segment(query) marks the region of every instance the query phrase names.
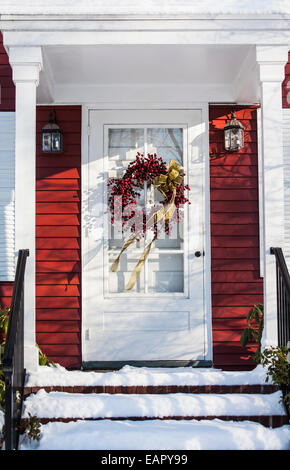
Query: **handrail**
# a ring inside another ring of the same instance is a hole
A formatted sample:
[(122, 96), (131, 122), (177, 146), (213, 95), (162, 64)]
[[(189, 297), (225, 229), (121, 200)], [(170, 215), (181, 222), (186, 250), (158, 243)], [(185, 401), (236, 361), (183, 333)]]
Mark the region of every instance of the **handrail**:
[(282, 249), (278, 247), (270, 247), (270, 253), (275, 255), (276, 261), (276, 269), (277, 291), (277, 309), (278, 331), (278, 345), (287, 347), (290, 340), (290, 276), (283, 253)]
[[(284, 398), (289, 395), (290, 389), (290, 348), (290, 277), (286, 262), (281, 248), (277, 247), (270, 248), (270, 253), (275, 255), (276, 261), (276, 270), (277, 292), (277, 313), (278, 335), (278, 345), (286, 347), (288, 351), (287, 357), (288, 367), (288, 383), (281, 387)], [(286, 405), (286, 410), (289, 423), (290, 421), (290, 414), (289, 407)]]
[(18, 430), (21, 418), (25, 374), (24, 363), (24, 277), (27, 257), (29, 256), (29, 250), (19, 250), (17, 265), (9, 317), (9, 321), (3, 357), (3, 372), (5, 380), (5, 431), (4, 436), (5, 450), (17, 450), (19, 434)]

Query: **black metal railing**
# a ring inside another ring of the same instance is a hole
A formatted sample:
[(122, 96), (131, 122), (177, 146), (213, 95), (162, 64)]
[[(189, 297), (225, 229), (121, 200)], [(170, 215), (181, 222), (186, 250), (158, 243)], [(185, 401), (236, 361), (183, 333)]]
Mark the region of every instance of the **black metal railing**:
[(3, 372), (5, 379), (5, 429), (4, 434), (5, 450), (18, 450), (19, 430), (21, 416), (25, 375), (24, 362), (24, 277), (27, 257), (29, 256), (29, 250), (19, 250), (15, 279), (10, 310), (8, 328), (5, 345), (3, 360)]
[[(290, 392), (290, 326), (290, 277), (287, 265), (281, 248), (277, 247), (270, 248), (270, 253), (275, 255), (276, 261), (276, 272), (277, 294), (277, 313), (278, 335), (278, 345), (286, 347), (288, 350), (287, 358), (288, 366), (288, 383), (281, 387), (283, 394), (285, 400)], [(290, 410), (288, 405), (286, 405), (288, 420), (290, 423)]]
[(283, 253), (282, 248), (271, 248), (270, 250), (271, 254), (274, 254), (276, 258), (276, 268), (277, 290), (277, 311), (278, 333), (278, 345), (287, 347), (290, 340), (290, 276)]

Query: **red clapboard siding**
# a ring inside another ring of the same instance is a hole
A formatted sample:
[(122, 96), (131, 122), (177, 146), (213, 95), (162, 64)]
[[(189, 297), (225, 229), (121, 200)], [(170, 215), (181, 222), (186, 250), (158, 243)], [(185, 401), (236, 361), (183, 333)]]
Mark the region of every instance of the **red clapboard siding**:
[(37, 221), (38, 225), (48, 225), (57, 226), (64, 225), (71, 226), (80, 225), (80, 218), (79, 214), (48, 214), (42, 215), (44, 214), (38, 214), (37, 217)]
[(222, 283), (220, 282), (232, 284), (248, 282), (260, 282), (260, 275), (259, 271), (212, 271), (212, 277), (211, 275), (212, 282), (217, 283)]
[(215, 282), (212, 289), (212, 293), (215, 294), (256, 294), (260, 295), (260, 282), (229, 282), (223, 281), (221, 282)]
[(59, 237), (75, 237), (79, 238), (80, 236), (80, 227), (78, 226), (47, 226), (43, 225), (45, 226), (37, 226), (36, 229), (36, 237), (54, 237), (52, 238)]
[(37, 285), (36, 290), (36, 296), (43, 297), (49, 297), (70, 296), (68, 297), (77, 296), (77, 298), (80, 294), (80, 290), (78, 285), (70, 285), (66, 284), (54, 285), (51, 284), (47, 285)]
[(39, 261), (37, 262), (36, 263), (36, 273), (77, 273), (81, 272), (81, 266), (79, 262), (69, 261), (63, 261), (59, 262), (53, 261)]
[(246, 316), (248, 312), (248, 308), (243, 306), (222, 306), (224, 307), (213, 306), (212, 309), (212, 314), (213, 318), (218, 318), (216, 319), (223, 318), (241, 318)]
[[(10, 308), (13, 289), (13, 282), (2, 281), (1, 283), (0, 281), (0, 308), (4, 309), (9, 306)], [(3, 336), (0, 331), (0, 343), (3, 339)]]
[(229, 153), (225, 152), (223, 144), (223, 129), (230, 116), (231, 107), (211, 105), (209, 110), (210, 166), (211, 229), (212, 309), (214, 366), (228, 370), (233, 369), (251, 369), (256, 365), (251, 357), (257, 345), (250, 345), (245, 349), (241, 348), (240, 337), (242, 332), (246, 325), (246, 315), (254, 303), (263, 302), (263, 284), (259, 272), (259, 228), (258, 181), (257, 134), (256, 107), (238, 107), (236, 114), (237, 118), (241, 121), (245, 129), (245, 148), (239, 152)]
[(36, 248), (39, 249), (54, 249), (52, 250), (59, 249), (79, 249), (80, 247), (80, 240), (77, 238), (64, 238), (66, 237), (60, 238), (43, 238), (39, 237), (37, 240)]
[(81, 280), (80, 279), (80, 275), (81, 274), (72, 272), (70, 273), (37, 273), (36, 278), (36, 282), (39, 286), (42, 285), (58, 285), (62, 284), (69, 285), (80, 284)]
[(1, 282), (0, 283), (0, 308), (3, 308), (10, 307), (11, 303), (12, 296), (13, 290), (13, 282), (3, 281)]
[(230, 225), (232, 224), (227, 225), (227, 230), (225, 235), (225, 229), (223, 224), (216, 224), (211, 226), (211, 231), (212, 237), (216, 235), (217, 236), (232, 236), (230, 237), (239, 236), (249, 236), (256, 235), (257, 237), (258, 231), (258, 224), (246, 225)]
[(36, 250), (36, 260), (42, 260), (44, 261), (48, 259), (51, 261), (55, 260), (58, 261), (72, 261), (70, 260), (79, 261), (80, 259), (80, 254), (79, 250), (63, 250), (58, 249), (54, 250)]
[(64, 150), (61, 155), (49, 155), (41, 152), (41, 128), (48, 122), (50, 107), (42, 106), (37, 108), (37, 122), (36, 207), (36, 323), (37, 341), (43, 351), (53, 360), (68, 368), (79, 368), (81, 364), (81, 243), (80, 235), (81, 203), (81, 108), (77, 106), (55, 106), (57, 120), (63, 132)]
[(38, 308), (36, 311), (39, 321), (44, 321), (44, 320), (48, 321), (61, 320), (80, 320), (80, 313), (78, 309), (57, 309), (59, 310), (45, 308), (45, 309)]
[(231, 154), (229, 155), (222, 155), (217, 158), (213, 158), (211, 162), (212, 166), (218, 166), (222, 165), (226, 163), (228, 167), (229, 166), (234, 165), (245, 166), (249, 165), (250, 166), (256, 166), (256, 162), (252, 155), (250, 154)]
[[(39, 157), (38, 164), (38, 168), (40, 172), (40, 168), (69, 168), (73, 165), (78, 166), (79, 156), (70, 156), (66, 157), (62, 156), (61, 158), (53, 156), (50, 157), (46, 156), (42, 156), (44, 157)], [(75, 134), (75, 138), (80, 138), (79, 134)]]
[(3, 37), (0, 31), (0, 90), (1, 94), (0, 101), (0, 111), (15, 111), (15, 87), (12, 78), (12, 69), (11, 69), (6, 51), (3, 45)]
[[(47, 345), (46, 347), (47, 353), (52, 360), (58, 363), (62, 362), (64, 367), (72, 368), (70, 367), (73, 366), (73, 368), (77, 368), (78, 360), (79, 355), (80, 356), (81, 352), (79, 346), (71, 344), (72, 345), (63, 344), (65, 345)], [(75, 366), (74, 364), (75, 361)]]
[[(75, 346), (80, 346), (80, 334), (73, 332), (57, 332), (51, 333), (53, 332), (44, 333), (40, 332), (36, 336), (38, 344), (42, 345), (43, 350), (47, 353), (46, 345), (61, 345), (66, 346), (67, 356), (69, 353), (70, 345)], [(60, 363), (62, 364), (63, 362), (61, 359)]]
[(226, 201), (212, 200), (211, 204), (212, 212), (235, 212), (238, 208), (239, 212), (252, 212), (256, 210), (257, 202), (256, 200), (252, 201), (248, 200), (242, 201)]
[(253, 166), (247, 165), (227, 165), (224, 164), (220, 165), (213, 165), (211, 169), (211, 177), (221, 177), (226, 178), (245, 177), (243, 176), (250, 177), (255, 177), (257, 173), (257, 167), (252, 165)]
[(51, 191), (72, 190), (80, 190), (80, 181), (77, 179), (59, 179), (48, 178), (44, 179), (40, 179), (36, 181), (36, 190), (39, 191), (46, 190)]
[(79, 204), (74, 202), (51, 202), (47, 203), (45, 202), (41, 202), (36, 204), (36, 213), (39, 214), (57, 214), (55, 213), (67, 214), (74, 213), (79, 214), (80, 208), (79, 209)]
[[(218, 271), (257, 271), (260, 267), (259, 260), (255, 259), (247, 260), (249, 259), (228, 259), (224, 258), (226, 259), (212, 259), (211, 264), (213, 270)], [(216, 251), (213, 248), (212, 252)]]
[(213, 211), (211, 213), (211, 224), (220, 224), (225, 225), (230, 224), (228, 225), (235, 224), (239, 225), (257, 224), (259, 221), (259, 214), (255, 212), (249, 213), (244, 213), (239, 211), (238, 204), (235, 212), (230, 212), (226, 211), (217, 213)]
[[(243, 236), (245, 237), (239, 236), (232, 237), (226, 236), (213, 236), (211, 242), (211, 246), (214, 247), (254, 247), (259, 246), (259, 238), (254, 236)], [(46, 239), (44, 240), (48, 240), (50, 239)]]

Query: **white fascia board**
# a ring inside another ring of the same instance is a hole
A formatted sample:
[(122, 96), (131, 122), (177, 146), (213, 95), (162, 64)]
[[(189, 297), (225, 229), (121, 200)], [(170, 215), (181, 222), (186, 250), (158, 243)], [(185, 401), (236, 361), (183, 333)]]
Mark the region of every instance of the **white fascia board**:
[(261, 15), (252, 17), (237, 15), (212, 17), (212, 15), (196, 15), (192, 17), (188, 15), (161, 16), (145, 15), (142, 17), (135, 15), (130, 16), (116, 15), (107, 16), (101, 15), (50, 15), (44, 14), (40, 16), (34, 15), (29, 15), (6, 16), (0, 14), (0, 25), (3, 30), (36, 30), (70, 30), (79, 30), (86, 31), (105, 30), (109, 31), (122, 30), (137, 30), (141, 31), (164, 30), (218, 30), (222, 31), (229, 30), (233, 31), (240, 30), (274, 30), (278, 31), (289, 29), (290, 23), (290, 15), (275, 17)]
[(145, 103), (154, 101), (159, 102), (173, 102), (204, 101), (216, 101), (229, 102), (233, 100), (234, 94), (231, 84), (211, 84), (207, 85), (197, 84), (192, 85), (184, 84), (172, 84), (166, 85), (154, 84), (107, 85), (87, 85), (82, 83), (70, 85), (65, 84), (61, 85), (55, 84), (53, 97), (55, 102), (71, 103), (72, 101), (81, 103), (100, 102), (112, 102), (127, 103), (141, 102)]
[(278, 45), (283, 44), (287, 46), (290, 44), (290, 30), (252, 30), (223, 30), (219, 31), (215, 30), (190, 30), (164, 31), (160, 30), (148, 31), (133, 30), (131, 31), (80, 31), (76, 29), (72, 31), (56, 30), (44, 31), (36, 31), (30, 30), (28, 35), (27, 31), (7, 31), (0, 21), (0, 28), (4, 34), (4, 42), (6, 46), (24, 46), (67, 45), (127, 44), (187, 44), (208, 45), (217, 44), (222, 45), (255, 44), (264, 45), (269, 44)]

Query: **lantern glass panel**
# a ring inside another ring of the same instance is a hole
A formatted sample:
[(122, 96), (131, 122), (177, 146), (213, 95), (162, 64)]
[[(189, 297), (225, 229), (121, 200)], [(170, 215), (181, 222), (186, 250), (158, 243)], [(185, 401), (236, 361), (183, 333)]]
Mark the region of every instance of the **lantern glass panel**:
[(60, 152), (62, 149), (62, 138), (61, 133), (57, 131), (52, 133), (51, 146), (51, 151), (54, 152)]
[(51, 150), (51, 137), (52, 137), (50, 132), (44, 132), (42, 135), (42, 151), (46, 152), (50, 152)]
[(228, 129), (224, 131), (224, 135), (225, 147), (226, 150), (230, 150), (231, 146), (231, 133), (229, 129)]

